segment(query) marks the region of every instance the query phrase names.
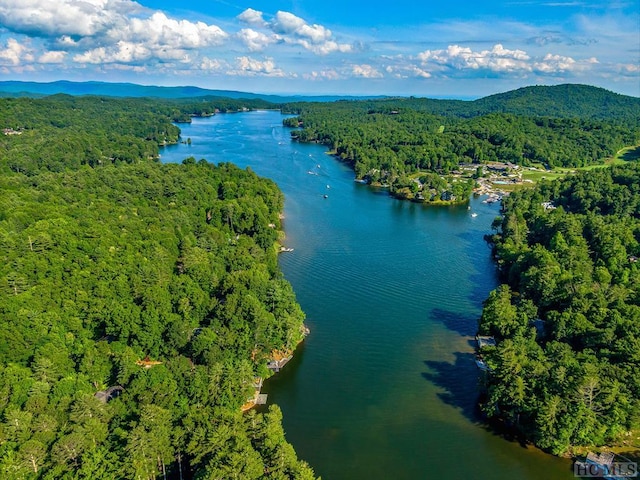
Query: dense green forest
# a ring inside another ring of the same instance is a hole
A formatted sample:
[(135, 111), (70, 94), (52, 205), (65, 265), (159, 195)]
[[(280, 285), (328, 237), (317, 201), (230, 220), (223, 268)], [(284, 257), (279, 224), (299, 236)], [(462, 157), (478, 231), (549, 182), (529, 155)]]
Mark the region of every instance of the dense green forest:
[[(320, 104), (290, 104), (286, 110), (297, 115), (284, 121), (288, 127), (302, 127), (292, 132), (293, 138), (306, 142), (324, 143), (340, 158), (354, 168), (356, 177), (369, 183), (388, 185), (392, 194), (423, 191), (423, 200), (438, 200), (442, 193), (458, 188), (458, 194), (465, 194), (470, 188), (464, 183), (451, 176), (462, 164), (482, 164), (490, 162), (506, 162), (522, 166), (543, 165), (548, 168), (561, 167), (581, 167), (601, 162), (626, 146), (640, 143), (640, 99), (619, 95), (592, 87), (574, 85), (555, 87), (533, 87), (471, 102), (406, 98)], [(425, 184), (420, 177), (426, 173), (438, 173), (442, 185)]]
[(487, 378), (487, 394), (482, 403), (483, 410), (490, 418), (502, 420), (539, 446), (556, 454), (565, 453), (573, 447), (612, 444), (637, 444), (640, 429), (640, 262), (640, 165), (631, 164), (623, 167), (596, 169), (557, 181), (539, 184), (535, 189), (514, 193), (504, 200), (504, 214), (493, 223), (497, 231), (492, 240), (504, 283), (486, 299), (480, 323), (480, 333), (496, 336), (497, 346), (483, 348), (482, 354), (490, 369)]
[[(277, 406), (264, 413), (241, 413), (241, 406), (253, 395), (255, 378), (269, 375), (265, 365), (274, 350), (291, 350), (302, 338), (303, 315), (291, 287), (278, 270), (276, 246), (283, 196), (274, 183), (228, 164), (214, 165), (188, 158), (182, 165), (163, 165), (153, 161), (158, 143), (177, 138), (178, 130), (169, 123), (178, 114), (200, 114), (187, 106), (143, 100), (56, 97), (44, 99), (0, 99), (0, 117), (6, 126), (24, 133), (1, 135), (0, 171), (0, 477), (10, 479), (202, 479), (315, 478), (310, 466), (300, 460), (285, 439)], [(126, 159), (109, 153), (122, 148)], [(95, 147), (90, 153), (72, 145)]]
[(27, 98), (3, 99), (0, 103), (0, 130), (6, 134), (0, 136), (0, 172), (12, 171), (30, 175), (36, 174), (44, 169), (56, 172), (85, 165), (93, 166), (111, 164), (129, 163), (158, 157), (160, 145), (175, 143), (179, 140), (180, 129), (173, 124), (190, 122), (192, 116), (207, 116), (218, 112), (231, 112), (249, 108), (263, 108), (271, 104), (260, 100), (243, 100), (206, 98), (177, 100), (162, 100), (133, 98), (125, 100), (108, 97), (74, 97), (66, 95), (56, 95), (40, 99)]

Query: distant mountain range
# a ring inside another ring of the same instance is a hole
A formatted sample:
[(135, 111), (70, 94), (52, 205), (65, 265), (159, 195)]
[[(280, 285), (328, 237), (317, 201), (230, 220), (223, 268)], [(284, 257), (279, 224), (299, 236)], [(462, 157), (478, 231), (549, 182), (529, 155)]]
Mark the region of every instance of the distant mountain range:
[(0, 96), (10, 97), (27, 96), (45, 96), (57, 94), (66, 94), (78, 96), (85, 95), (91, 95), (121, 97), (181, 98), (205, 97), (221, 97), (237, 99), (260, 99), (276, 104), (306, 101), (326, 102), (350, 99), (362, 99), (385, 98), (382, 96), (342, 96), (330, 95), (308, 96), (298, 95), (288, 96), (261, 94), (228, 90), (214, 90), (191, 86), (178, 86), (174, 87), (141, 85), (129, 83), (112, 83), (92, 81), (86, 82), (60, 81), (46, 83), (17, 81), (0, 81)]
[[(453, 100), (426, 98), (402, 97), (403, 101), (410, 103), (412, 107), (436, 114), (463, 117), (472, 117), (494, 113), (509, 113), (528, 116), (569, 117), (601, 119), (631, 119), (636, 125), (640, 125), (640, 98), (619, 94), (594, 86), (575, 84), (564, 84), (555, 86), (530, 86), (473, 100)], [(276, 104), (303, 102), (329, 102), (341, 100), (360, 100), (390, 102), (398, 101), (398, 97), (382, 96), (316, 96), (302, 95), (288, 96), (261, 94), (228, 90), (214, 90), (191, 86), (166, 87), (162, 86), (148, 86), (128, 83), (86, 82), (59, 81), (46, 83), (15, 81), (0, 81), (0, 96), (11, 97), (28, 96), (37, 97), (57, 94), (110, 96), (117, 97), (145, 97), (169, 99), (204, 97), (222, 97), (236, 99), (259, 99)]]

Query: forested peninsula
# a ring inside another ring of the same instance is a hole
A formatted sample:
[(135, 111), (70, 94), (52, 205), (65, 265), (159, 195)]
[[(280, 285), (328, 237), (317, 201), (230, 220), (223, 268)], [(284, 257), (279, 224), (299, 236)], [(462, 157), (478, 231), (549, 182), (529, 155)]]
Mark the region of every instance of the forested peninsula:
[(290, 104), (285, 106), (286, 111), (296, 116), (285, 120), (285, 125), (293, 127), (292, 138), (304, 142), (317, 142), (327, 145), (330, 151), (353, 168), (357, 179), (373, 185), (386, 186), (394, 197), (429, 203), (466, 203), (484, 164), (500, 163), (502, 168), (535, 166), (545, 170), (561, 167), (577, 168), (601, 163), (624, 147), (640, 144), (640, 99), (616, 94), (599, 88), (581, 85), (561, 85), (556, 87), (529, 87), (472, 101), (395, 98), (372, 100)]
[(178, 141), (179, 129), (172, 123), (230, 108), (234, 111), (255, 105), (233, 100), (172, 101), (57, 96), (40, 99), (0, 99), (0, 253), (0, 477), (10, 479), (205, 479), (232, 478), (313, 479), (314, 473), (285, 440), (279, 408), (271, 406), (267, 413), (241, 412), (241, 406), (254, 395), (256, 378), (268, 376), (266, 364), (275, 351), (291, 351), (303, 337), (303, 315), (291, 287), (278, 270), (276, 245), (284, 197), (273, 182), (229, 164), (214, 165), (191, 159), (180, 165), (158, 164), (158, 145)]
[(502, 216), (494, 222), (495, 234), (491, 238), (503, 282), (486, 300), (479, 327), (481, 334), (494, 336), (498, 345), (482, 347), (481, 354), (487, 365), (486, 394), (482, 401), (482, 409), (489, 418), (503, 422), (540, 447), (556, 454), (576, 453), (580, 447), (619, 446), (637, 450), (640, 441), (640, 262), (640, 166), (636, 163), (625, 166), (597, 169), (552, 182), (543, 182), (534, 189), (517, 192), (504, 199)]

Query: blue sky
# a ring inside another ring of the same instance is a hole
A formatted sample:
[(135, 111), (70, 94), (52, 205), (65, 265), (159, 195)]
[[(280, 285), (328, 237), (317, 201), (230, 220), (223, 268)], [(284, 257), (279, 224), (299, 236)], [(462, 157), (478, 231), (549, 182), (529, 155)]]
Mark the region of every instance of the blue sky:
[(271, 93), (405, 95), (464, 98), (477, 97), (530, 85), (574, 83), (597, 85), (624, 94), (640, 96), (640, 9), (637, 0), (585, 0), (437, 1), (391, 0), (385, 2), (341, 0), (244, 1), (234, 0), (0, 0), (0, 80), (78, 80), (120, 81), (161, 85), (193, 85), (209, 88)]

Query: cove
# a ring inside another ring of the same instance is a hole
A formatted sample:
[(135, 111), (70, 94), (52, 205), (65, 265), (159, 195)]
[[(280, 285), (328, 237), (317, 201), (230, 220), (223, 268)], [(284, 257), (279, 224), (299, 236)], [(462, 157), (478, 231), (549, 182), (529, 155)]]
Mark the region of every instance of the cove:
[(573, 478), (571, 461), (554, 457), (494, 434), (483, 424), (475, 409), (480, 376), (473, 359), (473, 337), (484, 299), (497, 284), (496, 271), (483, 238), (500, 209), (497, 204), (483, 204), (480, 198), (472, 198), (469, 206), (431, 207), (393, 199), (385, 192), (355, 182), (352, 170), (324, 152), (324, 146), (293, 143), (278, 111), (257, 111), (193, 119), (192, 124), (180, 125), (183, 140), (191, 139), (191, 144), (181, 144), (161, 149), (162, 162), (179, 162), (189, 156), (215, 163), (231, 162), (274, 180), (285, 194), (285, 244), (295, 251), (279, 255), (281, 270), (293, 286), (311, 332), (290, 363), (264, 384), (263, 393), (282, 408), (287, 436), (301, 458), (305, 459), (324, 480), (345, 479), (568, 479)]

